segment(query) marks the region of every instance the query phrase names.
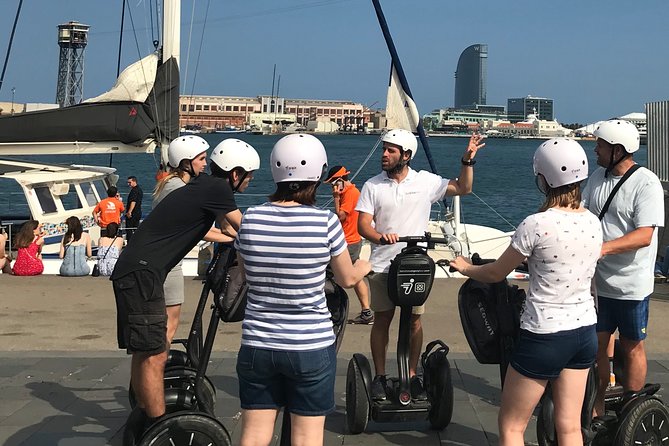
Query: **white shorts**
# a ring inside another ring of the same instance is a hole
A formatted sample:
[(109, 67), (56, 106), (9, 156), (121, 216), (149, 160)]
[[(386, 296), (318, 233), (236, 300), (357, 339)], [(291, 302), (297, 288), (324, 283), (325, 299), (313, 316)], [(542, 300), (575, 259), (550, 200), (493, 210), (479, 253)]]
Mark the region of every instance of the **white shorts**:
[(182, 268), (182, 260), (167, 274), (164, 284), (165, 305), (167, 306), (182, 305), (185, 299), (184, 282), (184, 278)]

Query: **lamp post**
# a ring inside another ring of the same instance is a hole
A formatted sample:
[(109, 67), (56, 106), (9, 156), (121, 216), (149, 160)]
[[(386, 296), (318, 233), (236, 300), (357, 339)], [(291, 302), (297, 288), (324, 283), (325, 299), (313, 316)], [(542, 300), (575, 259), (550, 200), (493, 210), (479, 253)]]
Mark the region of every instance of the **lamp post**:
[(12, 95), (11, 106), (10, 114), (13, 115), (14, 113), (14, 108), (15, 90), (16, 90), (15, 87), (12, 87), (11, 91)]

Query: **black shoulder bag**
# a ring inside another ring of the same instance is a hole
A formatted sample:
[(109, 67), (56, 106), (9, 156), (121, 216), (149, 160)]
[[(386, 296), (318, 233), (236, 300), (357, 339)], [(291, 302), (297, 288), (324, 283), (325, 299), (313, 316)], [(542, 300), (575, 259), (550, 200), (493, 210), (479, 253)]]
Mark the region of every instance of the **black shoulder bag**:
[(608, 209), (615, 195), (621, 187), (626, 180), (637, 170), (642, 166), (635, 164), (629, 169), (627, 171), (613, 189), (598, 216), (599, 220), (602, 220)]

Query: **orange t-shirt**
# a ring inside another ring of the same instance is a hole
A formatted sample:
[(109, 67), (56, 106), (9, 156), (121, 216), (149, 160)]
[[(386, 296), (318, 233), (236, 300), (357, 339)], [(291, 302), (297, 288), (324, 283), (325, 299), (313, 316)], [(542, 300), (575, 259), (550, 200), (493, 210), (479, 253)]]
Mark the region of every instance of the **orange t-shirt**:
[(355, 209), (361, 192), (356, 188), (354, 184), (351, 184), (343, 189), (340, 195), (340, 203), (339, 210), (347, 214), (346, 220), (341, 224), (344, 232), (346, 241), (349, 245), (357, 243), (361, 241), (361, 237), (358, 231), (358, 213)]
[(105, 228), (110, 223), (115, 223), (120, 224), (120, 218), (122, 213), (125, 209), (123, 203), (118, 199), (114, 197), (108, 197), (99, 202), (94, 209), (94, 214), (99, 214), (99, 227)]

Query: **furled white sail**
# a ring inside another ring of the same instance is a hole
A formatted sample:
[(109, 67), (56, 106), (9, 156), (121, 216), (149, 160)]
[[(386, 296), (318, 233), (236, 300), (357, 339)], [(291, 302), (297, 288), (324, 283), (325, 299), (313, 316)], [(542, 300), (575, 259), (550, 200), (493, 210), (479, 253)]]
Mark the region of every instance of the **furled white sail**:
[(386, 107), (386, 112), (387, 128), (401, 128), (415, 133), (419, 123), (419, 114), (416, 105), (409, 95), (405, 92), (401, 85), (395, 66), (391, 66), (391, 76), (388, 91)]
[(157, 53), (153, 53), (125, 68), (119, 76), (114, 87), (108, 91), (96, 97), (88, 99), (82, 102), (90, 103), (123, 101), (128, 101), (145, 102), (154, 85), (158, 63), (158, 57)]

